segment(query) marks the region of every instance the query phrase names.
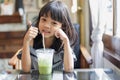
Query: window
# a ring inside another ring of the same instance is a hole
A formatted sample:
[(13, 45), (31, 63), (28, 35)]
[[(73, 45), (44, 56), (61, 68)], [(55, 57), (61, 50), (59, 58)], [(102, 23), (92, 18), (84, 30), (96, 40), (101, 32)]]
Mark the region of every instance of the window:
[(103, 38), (104, 48), (105, 46), (104, 53), (104, 57), (106, 58), (112, 63), (119, 68), (120, 68), (120, 66), (118, 65), (120, 62), (120, 49), (119, 51), (120, 47), (120, 21), (119, 23), (120, 19), (120, 9), (118, 9), (120, 6), (120, 0), (108, 0), (109, 5), (107, 6), (109, 11), (107, 17), (108, 17), (107, 20), (107, 26), (105, 30), (105, 32)]
[(119, 10), (120, 4), (120, 0), (115, 0), (116, 2), (115, 1), (116, 5), (115, 9), (116, 8), (115, 10), (117, 11), (115, 11), (116, 13), (116, 25), (117, 23), (116, 28), (116, 36), (119, 37), (120, 37), (120, 21), (119, 23), (120, 19), (120, 8)]
[(120, 37), (120, 21), (119, 23), (120, 19), (120, 8), (119, 10), (120, 4), (120, 0), (106, 0), (107, 2), (107, 19), (106, 17), (107, 21), (107, 22), (105, 30), (105, 34), (109, 35), (114, 36)]
[(106, 0), (107, 6), (106, 15), (107, 13), (106, 18), (107, 16), (106, 21), (107, 21), (106, 24), (105, 30), (105, 34), (112, 35), (113, 35), (113, 0)]
[[(105, 18), (103, 19), (106, 19), (106, 23), (104, 33), (102, 38), (103, 40), (104, 46), (104, 50), (103, 54), (104, 52), (104, 57), (107, 59), (117, 67), (120, 68), (120, 65), (117, 64), (120, 64), (120, 21), (119, 23), (120, 19), (120, 8), (119, 10), (120, 4), (120, 0), (106, 0), (106, 11), (108, 11), (104, 14), (107, 14)], [(92, 28), (92, 27), (91, 25), (90, 28), (90, 32)], [(92, 43), (91, 41), (90, 44)], [(101, 0), (103, 1), (105, 0)]]

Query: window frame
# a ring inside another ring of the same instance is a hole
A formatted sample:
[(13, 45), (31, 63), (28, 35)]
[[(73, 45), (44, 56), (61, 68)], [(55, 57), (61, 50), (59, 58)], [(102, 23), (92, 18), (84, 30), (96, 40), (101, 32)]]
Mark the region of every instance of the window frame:
[[(116, 7), (117, 9), (116, 4), (116, 0), (113, 0), (113, 36), (107, 34), (103, 34), (103, 38), (102, 39), (104, 46), (103, 57), (110, 61), (110, 62), (120, 69), (120, 64), (119, 66), (120, 62), (120, 49), (119, 51), (120, 45), (119, 47), (120, 42), (120, 38), (115, 37), (117, 29), (116, 26), (117, 28), (116, 24), (117, 22), (116, 18), (117, 19), (116, 13), (117, 15), (116, 11), (117, 11)], [(90, 27), (89, 32), (90, 30), (90, 35), (91, 37), (91, 33), (93, 32), (91, 32), (93, 29), (91, 25), (91, 19), (90, 20)], [(90, 41), (90, 46), (92, 46), (92, 41), (90, 37), (89, 41)], [(91, 14), (90, 17), (91, 18)]]
[(120, 42), (120, 39), (116, 37), (114, 37), (116, 34), (117, 28), (116, 24), (117, 22), (117, 18), (116, 14), (117, 16), (117, 11), (116, 0), (113, 0), (113, 36), (105, 34), (103, 36), (104, 50), (103, 54), (104, 52), (103, 56), (113, 64), (117, 67), (120, 68), (120, 64), (119, 66), (120, 62), (120, 52), (119, 48), (120, 46), (118, 46)]

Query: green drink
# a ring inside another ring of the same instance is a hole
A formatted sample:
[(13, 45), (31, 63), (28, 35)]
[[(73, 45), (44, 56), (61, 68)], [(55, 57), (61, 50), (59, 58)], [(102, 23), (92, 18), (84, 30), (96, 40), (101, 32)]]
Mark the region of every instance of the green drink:
[(52, 75), (50, 74), (46, 75), (39, 75), (39, 80), (52, 80)]
[(53, 56), (54, 50), (52, 49), (44, 49), (46, 50), (42, 49), (38, 49), (40, 50), (36, 50), (38, 59), (38, 63), (39, 73), (42, 74), (51, 74), (52, 70), (52, 66)]
[(44, 61), (39, 61), (38, 65), (39, 69), (39, 73), (42, 74), (50, 74), (52, 71), (52, 65), (50, 61), (47, 62), (46, 60)]

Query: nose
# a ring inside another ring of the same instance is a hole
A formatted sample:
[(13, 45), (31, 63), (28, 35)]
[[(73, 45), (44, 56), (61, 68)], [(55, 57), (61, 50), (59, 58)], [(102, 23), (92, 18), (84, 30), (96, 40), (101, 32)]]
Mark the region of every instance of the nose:
[(44, 26), (47, 28), (50, 28), (51, 24), (50, 26), (50, 23), (46, 23)]

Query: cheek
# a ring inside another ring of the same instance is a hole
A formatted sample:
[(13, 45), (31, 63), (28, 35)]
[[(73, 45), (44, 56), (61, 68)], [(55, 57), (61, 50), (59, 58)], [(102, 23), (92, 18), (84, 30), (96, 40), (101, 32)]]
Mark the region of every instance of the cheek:
[(57, 28), (56, 26), (54, 30), (62, 29), (62, 27), (61, 26), (57, 26)]
[(62, 28), (60, 27), (56, 27), (52, 29), (53, 34), (54, 33), (58, 30)]
[(50, 29), (51, 33), (55, 33), (56, 29), (52, 28)]

